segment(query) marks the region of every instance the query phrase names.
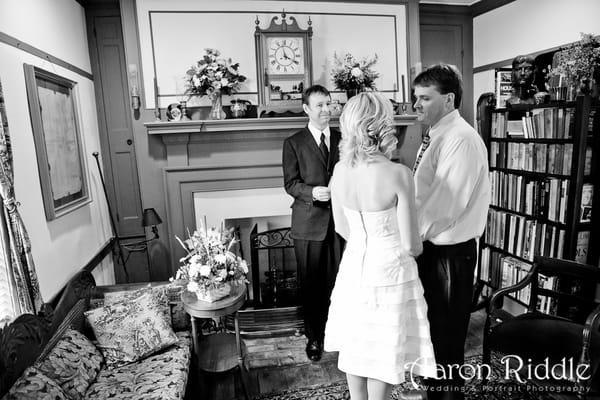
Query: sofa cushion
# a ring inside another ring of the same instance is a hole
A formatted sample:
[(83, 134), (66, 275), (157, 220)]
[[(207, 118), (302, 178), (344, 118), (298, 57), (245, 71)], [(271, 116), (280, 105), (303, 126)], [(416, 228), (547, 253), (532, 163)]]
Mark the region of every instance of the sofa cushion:
[(166, 290), (166, 286), (151, 286), (145, 287), (135, 290), (129, 290), (104, 293), (104, 306), (110, 305), (121, 302), (127, 302), (135, 299), (147, 293), (154, 297), (154, 301), (159, 304), (166, 320), (168, 320), (171, 324), (171, 319), (169, 301)]
[(72, 399), (76, 400), (83, 399), (86, 391), (89, 386), (95, 379), (100, 369), (103, 362), (103, 357), (95, 346), (81, 333), (72, 329), (68, 329), (46, 357), (42, 361), (37, 363), (36, 367), (47, 376), (59, 384), (65, 393)]
[(27, 368), (3, 398), (3, 400), (69, 400), (69, 397), (64, 393), (59, 384), (48, 377), (35, 367), (32, 366)]
[(107, 398), (114, 399), (142, 400), (151, 399), (183, 399), (185, 392), (190, 363), (191, 351), (191, 336), (189, 332), (177, 332), (178, 341), (174, 346), (137, 362), (111, 369), (104, 369), (98, 374), (96, 382), (90, 386), (86, 395), (86, 399), (94, 400)]
[(104, 356), (108, 368), (126, 364), (141, 359), (177, 342), (178, 338), (173, 331), (169, 321), (165, 319), (164, 308), (156, 302), (156, 298), (149, 293), (144, 294), (130, 301), (117, 303), (85, 312), (86, 317), (90, 324), (98, 341), (98, 347)]

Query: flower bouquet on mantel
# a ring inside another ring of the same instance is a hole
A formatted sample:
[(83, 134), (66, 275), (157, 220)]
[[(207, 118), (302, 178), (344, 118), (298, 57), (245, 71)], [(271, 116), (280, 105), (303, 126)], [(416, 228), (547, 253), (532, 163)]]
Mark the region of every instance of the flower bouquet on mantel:
[(239, 73), (239, 63), (233, 63), (231, 58), (222, 58), (219, 50), (210, 48), (206, 48), (205, 53), (200, 60), (190, 67), (186, 73), (187, 86), (186, 93), (190, 95), (208, 96), (212, 102), (212, 106), (210, 116), (211, 119), (225, 119), (225, 114), (222, 108), (222, 95), (230, 95), (238, 91), (241, 83), (247, 80), (245, 76)]
[(373, 58), (367, 58), (357, 59), (348, 52), (341, 58), (334, 52), (334, 66), (331, 72), (333, 82), (337, 89), (346, 91), (348, 99), (354, 95), (367, 89), (376, 90), (375, 81), (380, 75), (376, 72), (371, 68), (379, 61), (376, 53)]
[(178, 270), (175, 277), (172, 281), (183, 283), (186, 290), (195, 294), (200, 301), (214, 302), (229, 295), (233, 285), (245, 284), (248, 267), (246, 262), (231, 251), (232, 246), (236, 241), (233, 234), (233, 229), (212, 229), (201, 229), (192, 234), (188, 233), (188, 240), (182, 241), (177, 235), (176, 238), (188, 254), (180, 260), (183, 264)]

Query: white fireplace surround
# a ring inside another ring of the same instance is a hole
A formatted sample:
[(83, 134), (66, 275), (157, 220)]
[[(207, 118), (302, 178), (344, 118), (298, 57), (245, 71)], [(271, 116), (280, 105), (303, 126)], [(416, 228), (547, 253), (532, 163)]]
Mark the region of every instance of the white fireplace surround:
[(211, 167), (195, 167), (165, 168), (165, 187), (167, 195), (167, 219), (170, 236), (169, 240), (171, 253), (172, 268), (176, 269), (185, 251), (175, 242), (175, 235), (184, 238), (188, 229), (192, 231), (197, 227), (201, 226), (199, 222), (206, 216), (207, 227), (218, 226), (226, 219), (269, 216), (290, 214), (291, 199), (284, 191), (281, 165), (251, 165), (242, 167), (217, 166)]
[[(195, 228), (200, 227), (203, 223), (204, 217), (206, 217), (206, 223), (208, 228), (221, 226), (222, 222), (232, 219), (264, 217), (291, 215), (291, 211), (290, 206), (293, 200), (284, 190), (282, 186), (277, 188), (263, 188), (224, 190), (210, 192), (204, 191), (194, 193)], [(190, 226), (189, 230), (194, 230)]]

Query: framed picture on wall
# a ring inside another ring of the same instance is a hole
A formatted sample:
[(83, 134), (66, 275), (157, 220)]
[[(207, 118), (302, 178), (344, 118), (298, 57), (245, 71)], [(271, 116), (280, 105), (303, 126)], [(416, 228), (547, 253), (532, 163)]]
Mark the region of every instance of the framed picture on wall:
[(46, 218), (49, 222), (85, 204), (90, 201), (78, 114), (78, 105), (75, 88), (77, 83), (29, 64), (24, 64), (25, 78), (41, 188)]

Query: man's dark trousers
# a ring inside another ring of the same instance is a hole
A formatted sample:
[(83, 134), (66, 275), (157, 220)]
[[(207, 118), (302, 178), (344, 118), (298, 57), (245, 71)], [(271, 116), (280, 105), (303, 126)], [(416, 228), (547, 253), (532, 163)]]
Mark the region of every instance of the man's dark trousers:
[(343, 240), (334, 232), (332, 220), (329, 227), (325, 240), (321, 241), (294, 239), (295, 252), (296, 256), (301, 302), (303, 307), (305, 334), (309, 340), (316, 340), (323, 344), (325, 326), (327, 319), (331, 292), (334, 285), (342, 252)]
[[(473, 239), (466, 242), (450, 245), (436, 245), (428, 241), (423, 243), (423, 253), (417, 259), (420, 278), (424, 288), (424, 294), (428, 307), (428, 316), (436, 363), (444, 368), (447, 378), (450, 374), (449, 365), (456, 364), (460, 366), (464, 364), (464, 348), (468, 327), (471, 309), (474, 273), (477, 258), (476, 241)], [(452, 370), (453, 379), (426, 379), (426, 385), (435, 389), (428, 390), (428, 400), (448, 399), (464, 399), (464, 380), (457, 376), (457, 367)]]

